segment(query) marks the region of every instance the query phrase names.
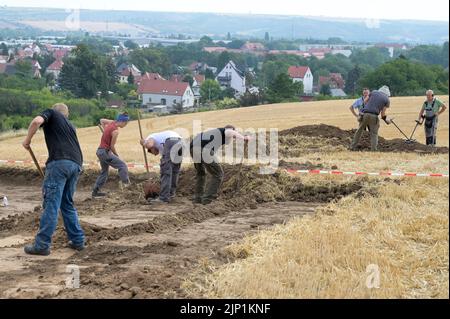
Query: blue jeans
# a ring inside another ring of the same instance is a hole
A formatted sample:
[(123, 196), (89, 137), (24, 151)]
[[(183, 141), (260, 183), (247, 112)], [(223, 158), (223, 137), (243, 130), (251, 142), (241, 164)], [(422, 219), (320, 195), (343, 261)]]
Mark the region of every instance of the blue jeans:
[(78, 219), (78, 214), (73, 202), (73, 196), (76, 190), (77, 182), (82, 168), (75, 162), (68, 160), (57, 160), (49, 163), (46, 168), (45, 177), (43, 185), (43, 205), (44, 211), (40, 220), (40, 228), (35, 240), (35, 247), (40, 250), (50, 249), (53, 234), (56, 229), (58, 221), (58, 211), (61, 210), (63, 221), (69, 240), (76, 246), (80, 246), (84, 244), (85, 236)]

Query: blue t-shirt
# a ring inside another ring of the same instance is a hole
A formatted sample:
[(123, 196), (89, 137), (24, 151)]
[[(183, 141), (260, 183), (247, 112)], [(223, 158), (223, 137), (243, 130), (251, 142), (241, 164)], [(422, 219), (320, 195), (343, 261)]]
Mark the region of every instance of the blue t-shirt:
[(353, 103), (352, 107), (357, 110), (361, 111), (364, 106), (364, 97), (362, 97), (358, 99)]
[(70, 123), (66, 117), (61, 113), (52, 109), (47, 109), (39, 115), (45, 120), (42, 125), (49, 156), (47, 162), (47, 164), (53, 161), (62, 160), (70, 160), (81, 166), (83, 165), (83, 158), (82, 153), (77, 136), (75, 127)]

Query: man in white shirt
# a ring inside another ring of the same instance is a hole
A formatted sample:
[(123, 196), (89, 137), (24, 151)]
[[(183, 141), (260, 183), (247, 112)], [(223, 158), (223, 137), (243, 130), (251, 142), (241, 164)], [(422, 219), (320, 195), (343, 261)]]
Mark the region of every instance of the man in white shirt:
[(152, 204), (167, 204), (175, 197), (182, 159), (182, 149), (181, 136), (177, 133), (173, 131), (162, 131), (164, 132), (155, 133), (150, 135), (144, 140), (140, 141), (141, 145), (145, 147), (148, 151), (150, 153), (156, 156), (161, 155), (160, 165), (161, 185), (159, 198), (151, 201)]

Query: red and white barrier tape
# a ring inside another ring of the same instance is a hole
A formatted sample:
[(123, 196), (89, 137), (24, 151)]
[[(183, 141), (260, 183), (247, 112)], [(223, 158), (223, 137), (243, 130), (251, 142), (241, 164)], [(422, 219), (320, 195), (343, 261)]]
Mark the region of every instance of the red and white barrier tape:
[[(399, 172), (378, 172), (374, 173), (366, 172), (355, 172), (332, 170), (333, 171), (319, 170), (296, 170), (288, 169), (287, 172), (293, 174), (323, 175), (332, 175), (355, 176), (371, 176), (394, 177), (435, 177), (448, 178), (450, 174), (428, 173), (421, 173)], [(27, 165), (31, 166), (35, 164), (32, 161), (28, 160), (23, 161), (5, 160), (0, 160), (0, 165)], [(145, 169), (145, 164), (128, 163), (127, 165), (129, 169)], [(87, 162), (82, 165), (85, 167), (100, 167), (99, 162)], [(149, 165), (149, 169), (156, 171), (160, 169), (160, 165)], [(41, 162), (42, 166), (46, 164)]]
[(379, 172), (375, 173), (365, 172), (354, 172), (340, 171), (332, 170), (334, 171), (316, 170), (288, 170), (289, 173), (296, 174), (322, 175), (337, 175), (360, 176), (372, 176), (395, 177), (439, 177), (448, 178), (450, 174), (423, 173), (393, 172)]

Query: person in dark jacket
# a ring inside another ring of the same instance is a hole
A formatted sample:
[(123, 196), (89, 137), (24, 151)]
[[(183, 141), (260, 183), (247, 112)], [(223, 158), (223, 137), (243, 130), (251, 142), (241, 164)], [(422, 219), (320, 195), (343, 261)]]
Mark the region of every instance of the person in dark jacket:
[(40, 127), (43, 127), (44, 134), (49, 156), (46, 165), (45, 176), (43, 184), (43, 212), (41, 217), (39, 230), (35, 238), (34, 244), (25, 246), (25, 254), (48, 256), (50, 252), (52, 237), (58, 222), (58, 211), (61, 210), (62, 217), (69, 240), (69, 247), (78, 251), (83, 250), (85, 246), (85, 237), (78, 218), (78, 214), (73, 202), (73, 197), (76, 190), (78, 178), (82, 170), (83, 156), (78, 140), (75, 127), (68, 121), (69, 109), (65, 104), (54, 104), (53, 109), (48, 109), (32, 120), (28, 130), (28, 134), (22, 144), (25, 149), (29, 150), (32, 139)]

